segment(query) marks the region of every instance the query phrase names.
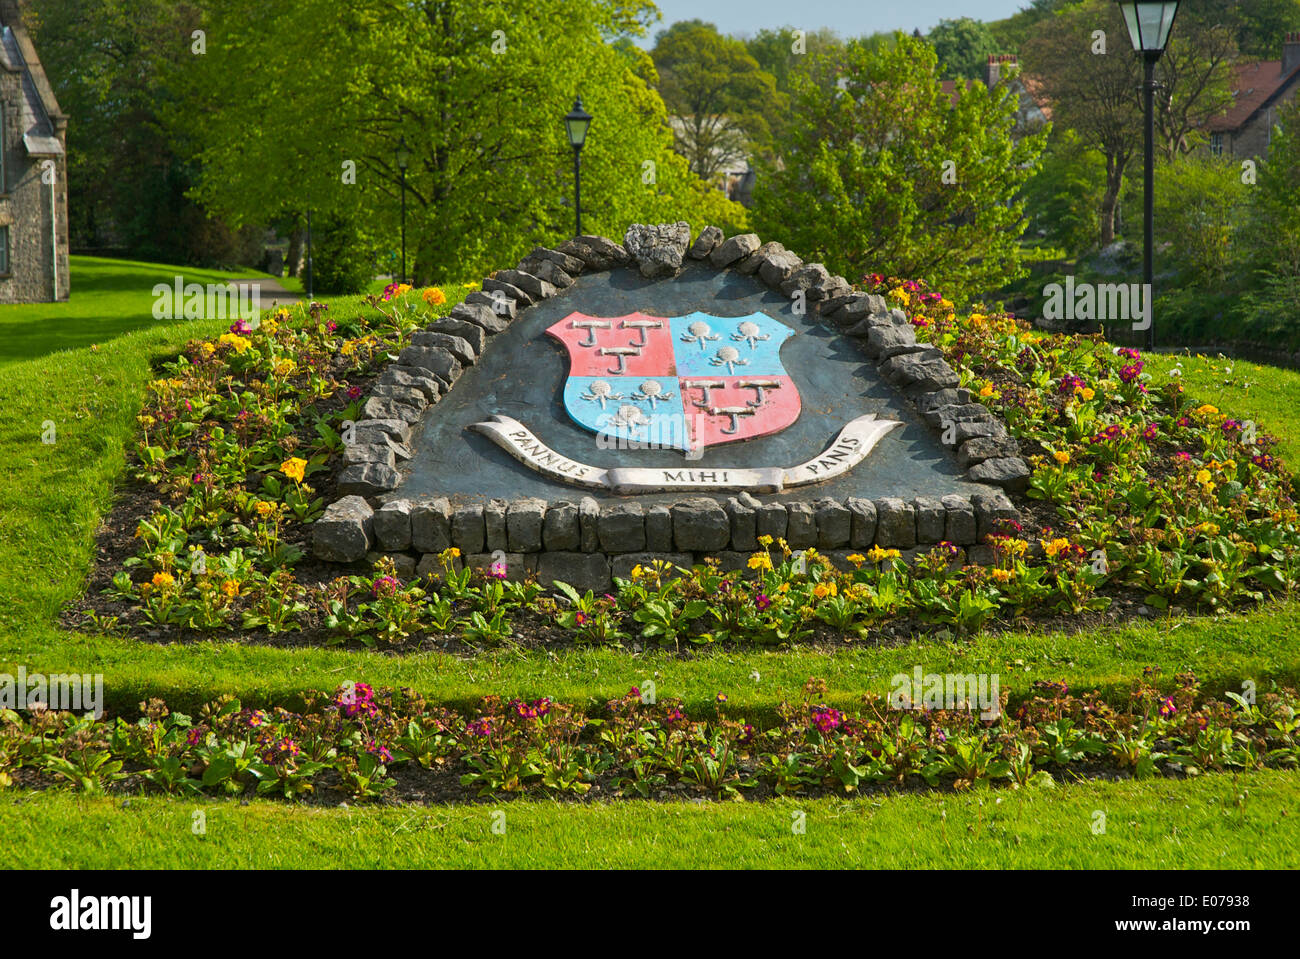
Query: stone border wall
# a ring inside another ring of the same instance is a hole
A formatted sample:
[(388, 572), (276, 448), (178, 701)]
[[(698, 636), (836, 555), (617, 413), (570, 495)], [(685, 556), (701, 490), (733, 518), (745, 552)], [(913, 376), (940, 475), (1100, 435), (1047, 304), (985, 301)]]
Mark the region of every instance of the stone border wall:
[(376, 509), (378, 498), (401, 485), (396, 461), (410, 458), (411, 427), (454, 386), (460, 375), (524, 309), (560, 293), (581, 273), (634, 265), (646, 278), (675, 275), (687, 257), (754, 276), (786, 296), (805, 298), (807, 323), (824, 322), (857, 341), (884, 378), (915, 404), (943, 444), (953, 449), (969, 480), (1018, 494), (1028, 483), (1029, 469), (1001, 419), (972, 398), (937, 348), (918, 342), (908, 317), (878, 296), (854, 291), (847, 280), (751, 233), (725, 239), (720, 228), (706, 227), (692, 245), (688, 223), (630, 226), (622, 246), (604, 237), (582, 236), (553, 249), (537, 248), (514, 269), (496, 272), (445, 317), (419, 332), (373, 385), (343, 456), (338, 499), (312, 527), (315, 556), (343, 564), (390, 554), (404, 574), (439, 572), (438, 553), (454, 545), (471, 566), (485, 566), (504, 552), (510, 574), (534, 573), (544, 581), (560, 579), (585, 588), (602, 588), (637, 565), (658, 557), (683, 566), (709, 555), (740, 565), (762, 535), (785, 538), (793, 549), (816, 547), (829, 555), (873, 546), (909, 550), (945, 541), (970, 550), (971, 561), (983, 560), (981, 542), (999, 520), (1019, 518), (1005, 492), (898, 499), (823, 498), (809, 502), (762, 503), (745, 492), (724, 501), (694, 495), (670, 506), (644, 507), (635, 501), (601, 505), (593, 498), (552, 502), (532, 498), (453, 508), (447, 499), (391, 502)]

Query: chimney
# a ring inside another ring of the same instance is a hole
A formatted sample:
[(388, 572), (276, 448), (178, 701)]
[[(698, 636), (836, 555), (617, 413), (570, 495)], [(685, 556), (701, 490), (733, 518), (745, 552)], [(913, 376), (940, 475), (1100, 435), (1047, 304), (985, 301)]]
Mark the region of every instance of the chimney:
[(1295, 70), (1300, 67), (1300, 32), (1287, 33), (1284, 39), (1282, 58), (1282, 76), (1288, 76)]
[(1018, 68), (1018, 59), (1016, 54), (990, 55), (987, 59), (985, 78), (986, 87), (992, 89), (1008, 73), (1015, 72)]

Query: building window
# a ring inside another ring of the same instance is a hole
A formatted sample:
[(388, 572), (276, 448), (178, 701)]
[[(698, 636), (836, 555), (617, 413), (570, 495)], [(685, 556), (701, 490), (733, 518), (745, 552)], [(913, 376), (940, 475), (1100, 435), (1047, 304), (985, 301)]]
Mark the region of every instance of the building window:
[(4, 226), (0, 228), (0, 275), (7, 275), (11, 272), (10, 267), (10, 226)]
[(1216, 156), (1222, 155), (1223, 149), (1223, 139), (1221, 133), (1212, 133), (1210, 139), (1210, 152)]

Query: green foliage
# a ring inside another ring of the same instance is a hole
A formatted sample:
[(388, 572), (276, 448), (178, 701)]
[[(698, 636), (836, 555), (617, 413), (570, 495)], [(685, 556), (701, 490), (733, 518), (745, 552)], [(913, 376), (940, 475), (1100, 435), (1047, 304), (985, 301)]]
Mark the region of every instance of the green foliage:
[[(795, 76), (792, 111), (797, 120), (783, 152), (784, 167), (761, 175), (753, 214), (760, 233), (780, 237), (786, 245), (844, 275), (861, 275), (869, 270), (927, 279), (950, 296), (961, 298), (1003, 285), (1021, 273), (1018, 241), (1023, 229), (1023, 205), (1014, 195), (1036, 166), (1046, 136), (1037, 134), (1013, 141), (1017, 99), (1003, 87), (991, 92), (978, 84), (953, 105), (941, 88), (934, 51), (924, 42), (900, 35), (894, 47), (872, 50), (854, 40), (841, 58), (822, 57), (810, 64), (810, 76)], [(814, 78), (836, 76), (842, 88), (829, 93)]]
[[(702, 222), (719, 204), (673, 149), (663, 103), (647, 85), (645, 64), (617, 41), (637, 34), (647, 7), (596, 0), (474, 0), (455, 4), (366, 0), (341, 7), (333, 0), (268, 5), (258, 0), (211, 0), (207, 30), (223, 39), (174, 78), (179, 100), (167, 116), (174, 129), (191, 138), (203, 173), (198, 195), (205, 204), (240, 222), (262, 220), (277, 212), (363, 213), (370, 228), (396, 235), (400, 208), (400, 178), (394, 155), (401, 135), (410, 147), (408, 235), (414, 239), (415, 278), (479, 275), (517, 259), (539, 244), (552, 244), (572, 230), (573, 156), (560, 121), (579, 93), (595, 118), (582, 157), (584, 230), (620, 237), (631, 220)], [(731, 226), (744, 216), (736, 207), (712, 219)], [(346, 182), (350, 164), (355, 164), (355, 183)]]
[(366, 290), (376, 273), (376, 241), (365, 234), (356, 222), (341, 216), (334, 216), (326, 219), (314, 233), (313, 266), (313, 291), (345, 295), (359, 294)]
[(947, 80), (966, 79), (983, 79), (988, 56), (1004, 52), (986, 23), (966, 17), (954, 19), (943, 19), (930, 32), (926, 38), (934, 48), (940, 64), (942, 77)]
[(767, 145), (770, 135), (764, 111), (780, 107), (774, 78), (762, 69), (740, 40), (720, 35), (714, 25), (695, 20), (677, 22), (658, 35), (651, 53), (660, 79), (659, 88), (673, 123), (677, 151), (686, 157), (692, 171), (703, 180), (714, 184), (720, 176), (739, 168), (750, 153)]
[[(1201, 287), (1219, 286), (1227, 279), (1234, 257), (1234, 243), (1244, 215), (1248, 188), (1241, 182), (1241, 164), (1228, 157), (1217, 157), (1202, 153), (1157, 165), (1156, 174), (1155, 216), (1157, 247), (1164, 269), (1191, 280)], [(1128, 208), (1141, 210), (1141, 184), (1132, 184)]]
[(1097, 241), (1097, 216), (1105, 181), (1105, 161), (1099, 152), (1086, 146), (1074, 130), (1057, 128), (1050, 135), (1040, 170), (1025, 184), (1024, 193), (1027, 210), (1031, 212), (1030, 231), (1043, 237), (1049, 243), (1062, 247), (1073, 257), (1094, 249)]

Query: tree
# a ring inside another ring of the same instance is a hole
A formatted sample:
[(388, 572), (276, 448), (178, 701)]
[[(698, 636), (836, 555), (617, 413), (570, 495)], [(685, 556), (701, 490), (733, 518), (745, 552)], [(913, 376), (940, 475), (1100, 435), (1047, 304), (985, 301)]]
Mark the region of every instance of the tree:
[(745, 41), (746, 48), (762, 69), (774, 77), (777, 91), (788, 92), (790, 88), (790, 76), (810, 59), (833, 49), (842, 49), (843, 42), (836, 33), (828, 28), (811, 31), (798, 30), (790, 25), (778, 29), (764, 28)]
[[(1118, 206), (1129, 162), (1141, 153), (1143, 137), (1141, 87), (1143, 70), (1141, 58), (1133, 52), (1118, 5), (1108, 0), (1088, 0), (1066, 7), (1041, 22), (1022, 50), (1022, 62), (1052, 106), (1054, 123), (1074, 130), (1088, 147), (1098, 150), (1105, 159), (1106, 177), (1099, 213), (1099, 238), (1103, 247), (1114, 241)], [(1230, 86), (1231, 70), (1222, 33), (1180, 20), (1169, 50), (1157, 66), (1157, 80), (1161, 85), (1157, 98), (1158, 141), (1169, 155), (1192, 149), (1197, 124), (1223, 111)]]
[(172, 97), (164, 77), (194, 59), (190, 51), (191, 34), (201, 21), (200, 4), (165, 0), (45, 0), (27, 16), (34, 40), (61, 107), (69, 116), (68, 187), (71, 243), (76, 246), (125, 248), (132, 257), (202, 265), (254, 265), (260, 257), (260, 238), (254, 229), (238, 234), (222, 222), (210, 219), (188, 196), (197, 170), (185, 161), (182, 149), (160, 125), (160, 105)]
[(1030, 229), (1043, 236), (1048, 243), (1062, 247), (1071, 258), (1087, 252), (1097, 243), (1097, 215), (1104, 183), (1105, 161), (1099, 152), (1086, 146), (1074, 130), (1058, 127), (1051, 132), (1039, 171), (1025, 184), (1024, 193), (1027, 209), (1031, 214)]
[(579, 93), (594, 118), (582, 157), (583, 229), (620, 235), (630, 221), (685, 219), (734, 227), (744, 211), (704, 185), (673, 151), (665, 110), (617, 42), (641, 29), (647, 6), (602, 0), (384, 0), (300, 0), (292, 4), (267, 4), (262, 0), (210, 0), (208, 53), (173, 76), (180, 100), (167, 119), (197, 146), (193, 157), (203, 166), (198, 195), (206, 205), (242, 223), (283, 211), (364, 218), (371, 230), (397, 237), (401, 180), (395, 156), (400, 137), (409, 144), (408, 226), (417, 280), (468, 278), (518, 258), (539, 244), (552, 244), (572, 233), (573, 156), (560, 121)]
[(940, 64), (943, 78), (948, 80), (965, 79), (983, 79), (988, 56), (1003, 52), (986, 23), (966, 17), (956, 19), (944, 19), (928, 34), (927, 39), (934, 48)]
[[(900, 33), (893, 46), (874, 49), (859, 40), (850, 42), (841, 57), (821, 56), (812, 62), (809, 74), (794, 77), (792, 114), (799, 121), (783, 154), (784, 169), (766, 171), (759, 180), (754, 217), (759, 230), (851, 277), (873, 271), (926, 279), (956, 299), (993, 290), (1020, 274), (1019, 239), (1023, 230), (1023, 206), (1015, 194), (1034, 169), (1046, 137), (1042, 132), (1015, 142), (1016, 97), (1003, 86), (991, 91), (978, 82), (954, 104), (941, 88), (934, 51), (926, 43)], [(836, 78), (831, 94), (825, 93), (827, 75)]]
[(707, 182), (715, 182), (767, 143), (769, 131), (762, 109), (766, 103), (777, 99), (776, 80), (762, 69), (740, 40), (720, 35), (714, 25), (693, 20), (678, 22), (658, 35), (651, 54), (660, 77), (660, 91), (672, 120), (678, 152), (686, 158), (692, 172)]

